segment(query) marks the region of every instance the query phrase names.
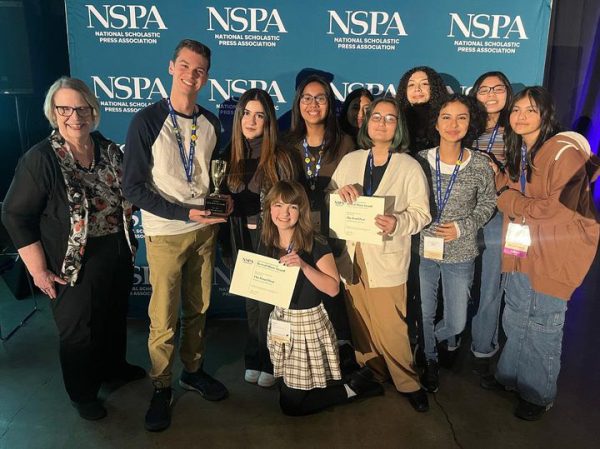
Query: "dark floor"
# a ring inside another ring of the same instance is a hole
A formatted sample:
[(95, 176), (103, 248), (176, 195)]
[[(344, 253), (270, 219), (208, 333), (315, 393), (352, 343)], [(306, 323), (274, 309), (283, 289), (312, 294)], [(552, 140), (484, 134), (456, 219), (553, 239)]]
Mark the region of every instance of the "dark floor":
[[(213, 320), (208, 322), (208, 351), (205, 368), (229, 386), (230, 398), (218, 404), (205, 401), (197, 394), (186, 392), (177, 387), (171, 428), (160, 434), (145, 432), (142, 421), (153, 388), (148, 378), (111, 391), (102, 391), (109, 414), (103, 421), (89, 422), (80, 419), (72, 407), (63, 388), (57, 356), (57, 337), (47, 301), (40, 298), (40, 310), (9, 340), (0, 344), (0, 449), (103, 448), (303, 448), (310, 447), (338, 449), (365, 448), (591, 448), (598, 447), (598, 426), (600, 419), (600, 359), (597, 355), (600, 344), (600, 331), (597, 323), (600, 316), (600, 265), (597, 260), (584, 285), (572, 300), (568, 310), (558, 397), (553, 407), (540, 422), (522, 422), (511, 415), (517, 399), (513, 394), (484, 391), (478, 385), (478, 379), (471, 371), (469, 354), (464, 350), (455, 369), (442, 371), (440, 392), (430, 397), (431, 411), (418, 415), (391, 385), (386, 385), (385, 396), (343, 406), (310, 417), (290, 418), (279, 413), (276, 390), (266, 390), (244, 382), (242, 356), (245, 334), (245, 322), (237, 320)], [(129, 324), (129, 360), (148, 368), (149, 362), (146, 346), (147, 323), (132, 320)], [(0, 288), (0, 319), (5, 333), (8, 319), (16, 319), (15, 302), (8, 299), (3, 284)]]

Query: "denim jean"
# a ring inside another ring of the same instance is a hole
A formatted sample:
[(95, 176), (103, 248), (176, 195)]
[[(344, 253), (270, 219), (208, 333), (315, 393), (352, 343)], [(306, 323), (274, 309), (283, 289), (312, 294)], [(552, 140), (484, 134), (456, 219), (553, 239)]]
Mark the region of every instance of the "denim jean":
[[(467, 307), (470, 296), (470, 290), (474, 274), (474, 261), (455, 263), (446, 263), (421, 257), (419, 269), (423, 326), (424, 352), (427, 360), (437, 360), (436, 340), (439, 342), (447, 340), (450, 347), (455, 345), (455, 337), (461, 333), (465, 328), (467, 316)], [(441, 276), (444, 307), (443, 318), (434, 326), (437, 304), (437, 295), (440, 276)]]
[(472, 342), (471, 351), (477, 357), (485, 358), (492, 357), (498, 350), (498, 339), (499, 317), (503, 292), (501, 267), (502, 255), (502, 231), (503, 215), (498, 211), (483, 228), (483, 246), (481, 254), (481, 282), (478, 307), (476, 315), (472, 318)]
[(567, 302), (555, 297), (533, 291), (527, 275), (522, 273), (515, 272), (506, 274), (505, 297), (506, 302), (502, 322), (507, 339), (498, 363), (496, 377), (499, 382), (506, 386), (517, 390), (523, 399), (540, 406), (551, 405), (556, 395), (557, 380), (560, 368), (563, 328)]

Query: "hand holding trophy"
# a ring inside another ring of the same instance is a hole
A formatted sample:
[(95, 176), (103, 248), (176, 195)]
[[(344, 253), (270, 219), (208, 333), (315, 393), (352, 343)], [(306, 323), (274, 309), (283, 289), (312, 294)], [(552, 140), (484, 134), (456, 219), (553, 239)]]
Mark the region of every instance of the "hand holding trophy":
[(205, 197), (205, 210), (209, 210), (213, 216), (226, 216), (227, 214), (228, 197), (220, 193), (220, 187), (224, 178), (225, 178), (227, 167), (227, 161), (223, 160), (211, 160), (211, 177), (214, 187), (214, 191)]

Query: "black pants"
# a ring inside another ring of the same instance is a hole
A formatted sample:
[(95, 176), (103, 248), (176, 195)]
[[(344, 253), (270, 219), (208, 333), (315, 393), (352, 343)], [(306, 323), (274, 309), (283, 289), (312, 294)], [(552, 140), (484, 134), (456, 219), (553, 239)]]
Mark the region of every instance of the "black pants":
[(273, 368), (267, 346), (267, 334), (269, 315), (275, 306), (250, 299), (246, 299), (246, 306), (248, 329), (248, 337), (245, 352), (245, 368), (248, 369), (266, 372), (272, 374)]
[(126, 318), (129, 293), (132, 285), (133, 267), (130, 250), (124, 235), (120, 233), (106, 236), (88, 239), (81, 271), (75, 286), (58, 286), (58, 298), (52, 302), (53, 315), (60, 335), (60, 359), (65, 387), (72, 401), (79, 402), (87, 402), (96, 399), (102, 381), (120, 370), (126, 362)]
[(290, 388), (283, 383), (280, 390), (280, 407), (283, 413), (290, 416), (302, 416), (318, 412), (328, 407), (349, 402), (346, 390), (343, 384), (332, 385), (325, 388), (317, 388), (309, 390), (302, 390)]

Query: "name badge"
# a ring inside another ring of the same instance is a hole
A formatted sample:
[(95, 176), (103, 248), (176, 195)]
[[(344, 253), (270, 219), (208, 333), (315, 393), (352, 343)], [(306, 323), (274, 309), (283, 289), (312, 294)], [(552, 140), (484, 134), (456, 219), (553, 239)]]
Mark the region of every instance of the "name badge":
[(504, 248), (503, 249), (504, 254), (512, 255), (520, 258), (526, 257), (531, 241), (530, 231), (528, 226), (514, 223), (509, 223), (508, 225)]
[(424, 257), (430, 259), (443, 260), (444, 248), (444, 239), (440, 237), (424, 236)]
[(289, 322), (275, 319), (271, 319), (271, 338), (276, 342), (287, 344), (291, 343), (291, 323)]
[(315, 230), (319, 231), (321, 228), (321, 211), (311, 211), (310, 213), (311, 217), (311, 221)]

